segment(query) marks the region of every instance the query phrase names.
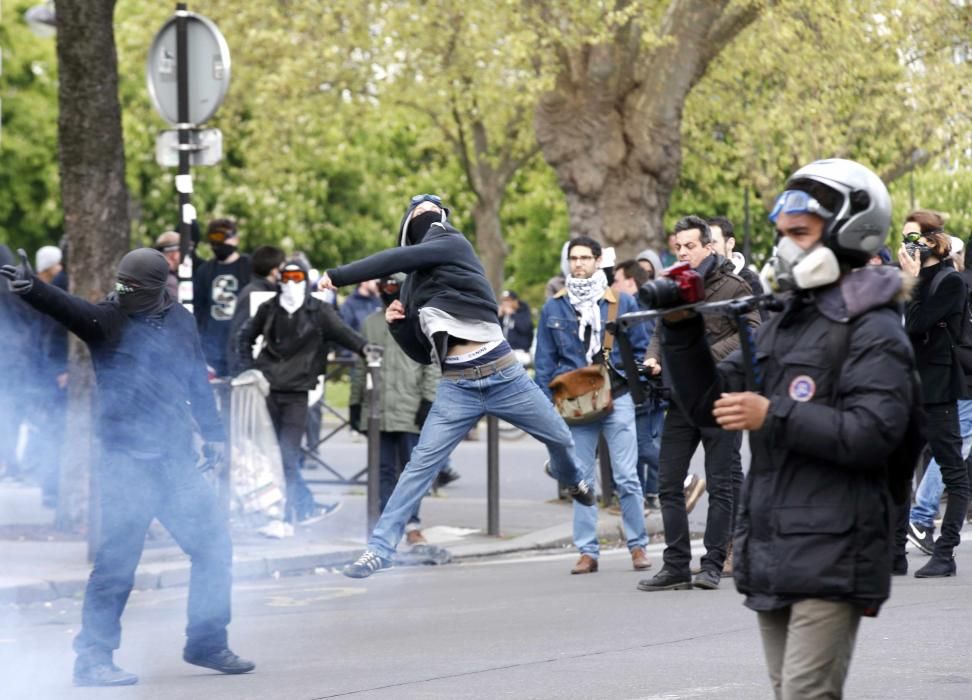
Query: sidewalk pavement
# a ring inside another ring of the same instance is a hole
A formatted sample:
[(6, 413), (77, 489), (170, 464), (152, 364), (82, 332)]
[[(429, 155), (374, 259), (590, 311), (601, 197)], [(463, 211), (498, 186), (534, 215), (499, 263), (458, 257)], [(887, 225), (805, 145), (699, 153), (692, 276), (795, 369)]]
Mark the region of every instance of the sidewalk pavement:
[[(0, 604), (32, 603), (82, 595), (91, 568), (86, 560), (87, 544), (83, 539), (56, 535), (53, 530), (53, 511), (41, 507), (40, 488), (14, 482), (0, 482)], [(571, 546), (572, 510), (570, 502), (553, 499), (555, 488), (550, 481), (550, 501), (535, 497), (501, 499), (500, 513), (501, 535), (488, 536), (485, 490), (482, 497), (470, 497), (468, 493), (450, 496), (450, 486), (422, 501), (423, 532), (429, 543), (446, 548), (455, 560), (460, 560)], [(274, 541), (234, 525), (234, 579), (245, 579), (278, 576), (342, 566), (354, 560), (364, 548), (366, 539), (366, 500), (364, 487), (313, 487), (319, 501), (341, 500), (342, 507), (330, 517), (306, 527), (299, 527), (294, 537)], [(189, 577), (189, 561), (164, 530), (155, 523), (136, 574), (135, 589), (151, 589), (187, 585)], [(620, 517), (601, 510), (598, 531), (606, 547), (623, 543)], [(660, 514), (652, 512), (647, 517), (648, 532), (654, 537), (662, 531)]]

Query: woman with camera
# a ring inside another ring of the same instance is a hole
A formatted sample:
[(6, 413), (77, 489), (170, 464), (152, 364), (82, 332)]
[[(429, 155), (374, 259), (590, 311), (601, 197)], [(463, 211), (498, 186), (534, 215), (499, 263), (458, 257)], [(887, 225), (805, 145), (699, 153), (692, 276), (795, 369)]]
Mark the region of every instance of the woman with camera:
[(943, 229), (944, 219), (934, 212), (919, 210), (908, 215), (903, 231), (905, 246), (897, 253), (902, 271), (917, 278), (917, 286), (906, 310), (905, 325), (914, 349), (922, 386), (924, 406), (928, 416), (928, 440), (933, 456), (940, 466), (942, 478), (948, 493), (948, 501), (939, 536), (935, 543), (930, 561), (914, 574), (918, 578), (953, 576), (956, 570), (952, 552), (959, 543), (969, 498), (969, 478), (961, 452), (962, 443), (956, 400), (963, 398), (965, 383), (961, 367), (955, 355), (955, 344), (960, 333), (968, 294), (967, 285), (950, 260), (950, 238)]

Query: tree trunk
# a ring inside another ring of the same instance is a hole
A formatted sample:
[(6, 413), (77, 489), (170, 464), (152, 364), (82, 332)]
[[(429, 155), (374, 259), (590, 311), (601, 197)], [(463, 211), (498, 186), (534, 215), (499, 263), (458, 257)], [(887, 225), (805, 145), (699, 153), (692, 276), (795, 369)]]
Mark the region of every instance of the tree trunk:
[[(59, 96), (59, 163), (64, 224), (69, 247), (68, 271), (72, 293), (94, 302), (111, 289), (117, 264), (129, 245), (129, 217), (117, 66), (113, 24), (114, 0), (57, 0), (57, 45)], [(57, 527), (67, 530), (84, 530), (88, 515), (89, 481), (94, 429), (91, 402), (94, 381), (85, 346), (72, 337), (69, 409), (57, 515)]]
[(503, 289), (505, 277), (505, 260), (509, 251), (508, 246), (503, 237), (500, 219), (500, 211), (503, 194), (501, 190), (493, 196), (478, 198), (472, 213), (476, 231), (476, 247), (485, 268), (487, 277), (497, 297)]
[(631, 19), (602, 44), (558, 48), (559, 70), (554, 88), (541, 96), (535, 115), (535, 130), (543, 155), (555, 171), (568, 203), (571, 235), (588, 235), (615, 247), (619, 258), (632, 257), (644, 247), (663, 248), (663, 218), (681, 168), (681, 119), (686, 98), (720, 50), (759, 15), (760, 3), (731, 3), (727, 0), (671, 0), (654, 37), (647, 41), (638, 19)]

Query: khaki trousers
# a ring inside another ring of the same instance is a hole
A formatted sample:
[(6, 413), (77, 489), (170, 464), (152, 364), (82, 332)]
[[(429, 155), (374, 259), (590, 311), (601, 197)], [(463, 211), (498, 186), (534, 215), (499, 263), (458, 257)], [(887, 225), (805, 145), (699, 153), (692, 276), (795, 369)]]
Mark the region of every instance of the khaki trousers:
[(859, 610), (851, 604), (814, 599), (806, 599), (783, 609), (758, 613), (759, 625), (771, 682), (777, 700), (839, 699), (843, 697), (842, 689), (847, 674), (861, 616)]

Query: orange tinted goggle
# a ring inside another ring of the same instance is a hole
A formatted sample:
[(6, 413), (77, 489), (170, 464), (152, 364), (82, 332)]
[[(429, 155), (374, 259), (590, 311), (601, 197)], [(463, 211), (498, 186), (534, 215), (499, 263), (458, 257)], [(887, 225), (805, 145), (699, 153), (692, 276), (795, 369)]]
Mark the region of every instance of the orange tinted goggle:
[(301, 282), (305, 281), (306, 277), (304, 272), (300, 270), (284, 270), (281, 274), (281, 278), (283, 282)]
[(211, 243), (215, 243), (220, 244), (225, 242), (230, 236), (227, 232), (219, 230), (215, 230), (208, 233), (208, 238)]
[(381, 291), (387, 294), (392, 294), (398, 292), (400, 289), (400, 282), (393, 280), (387, 280), (382, 282), (380, 287)]

